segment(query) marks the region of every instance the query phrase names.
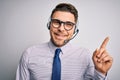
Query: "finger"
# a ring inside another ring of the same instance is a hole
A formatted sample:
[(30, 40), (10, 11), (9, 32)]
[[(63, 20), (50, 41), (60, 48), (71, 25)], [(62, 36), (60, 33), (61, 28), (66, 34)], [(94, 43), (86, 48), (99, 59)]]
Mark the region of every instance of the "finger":
[(97, 49), (94, 51), (93, 58), (95, 62), (99, 62), (100, 64), (100, 58), (104, 51), (103, 47), (102, 49)]
[(94, 51), (93, 56), (94, 57), (96, 57), (98, 54), (98, 48)]
[(94, 52), (92, 58), (92, 59), (96, 61), (98, 52), (98, 47)]
[(104, 48), (100, 48), (97, 55), (97, 58), (100, 58), (105, 50)]
[(108, 55), (101, 61), (106, 62), (112, 62), (113, 60), (111, 56)]
[(105, 51), (104, 51), (101, 56), (98, 60), (100, 62), (104, 60), (104, 58), (108, 56), (107, 52)]
[(106, 46), (109, 40), (109, 37), (106, 37), (100, 47), (101, 48), (106, 48)]

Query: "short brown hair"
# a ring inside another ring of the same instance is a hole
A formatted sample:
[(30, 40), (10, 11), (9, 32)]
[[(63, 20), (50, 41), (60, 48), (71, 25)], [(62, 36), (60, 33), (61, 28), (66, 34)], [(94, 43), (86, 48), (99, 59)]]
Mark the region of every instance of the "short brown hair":
[(71, 4), (67, 3), (61, 3), (59, 4), (54, 8), (52, 12), (51, 17), (52, 19), (53, 14), (57, 11), (64, 11), (69, 12), (73, 14), (75, 18), (76, 23), (78, 19), (78, 12), (76, 8)]

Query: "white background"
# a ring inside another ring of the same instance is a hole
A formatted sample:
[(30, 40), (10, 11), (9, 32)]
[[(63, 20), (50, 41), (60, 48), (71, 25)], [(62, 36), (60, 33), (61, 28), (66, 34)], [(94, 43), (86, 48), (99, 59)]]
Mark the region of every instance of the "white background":
[(0, 80), (14, 80), (15, 78), (15, 74), (20, 57), (22, 53), (26, 48), (35, 44), (38, 44), (49, 41), (50, 36), (49, 35), (49, 31), (46, 26), (46, 25), (48, 21), (52, 10), (58, 3), (63, 2), (68, 2), (73, 4), (78, 9), (79, 15), (79, 22), (78, 27), (80, 30), (79, 34), (74, 38), (71, 42), (76, 45), (88, 48), (92, 52), (97, 48), (98, 48), (106, 36), (110, 36), (110, 40), (107, 46), (107, 49), (110, 54), (114, 59), (114, 62), (112, 67), (108, 73), (108, 77), (112, 80), (120, 80), (120, 29), (120, 0), (67, 0), (69, 1), (61, 0), (0, 0)]

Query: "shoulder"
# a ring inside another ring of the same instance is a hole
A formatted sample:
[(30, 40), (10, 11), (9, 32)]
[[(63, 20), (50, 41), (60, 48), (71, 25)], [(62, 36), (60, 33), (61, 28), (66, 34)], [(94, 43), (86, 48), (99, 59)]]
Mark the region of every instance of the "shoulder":
[(41, 43), (43, 44), (34, 45), (30, 47), (29, 47), (23, 51), (23, 52), (20, 59), (20, 64), (25, 64), (29, 63), (30, 59), (33, 58), (40, 56), (40, 55), (45, 53), (46, 49), (48, 49), (48, 43)]
[(27, 48), (26, 50), (28, 50), (39, 49), (48, 47), (48, 42), (44, 43), (35, 45), (32, 46)]
[(90, 50), (87, 48), (75, 45), (72, 45), (72, 48), (70, 49), (75, 50), (73, 51), (81, 56), (91, 56), (92, 55)]
[(72, 48), (76, 51), (85, 52), (90, 53), (90, 50), (87, 48), (75, 45), (71, 45), (73, 46), (70, 48)]
[(22, 55), (25, 56), (29, 57), (32, 56), (36, 55), (37, 54), (45, 51), (49, 49), (48, 44), (48, 42), (44, 43), (35, 45), (29, 47), (24, 50)]

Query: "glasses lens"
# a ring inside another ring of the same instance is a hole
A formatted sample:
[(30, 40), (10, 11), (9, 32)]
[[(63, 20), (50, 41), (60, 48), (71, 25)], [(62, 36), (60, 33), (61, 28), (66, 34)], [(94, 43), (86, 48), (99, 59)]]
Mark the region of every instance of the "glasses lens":
[(67, 30), (71, 30), (74, 26), (75, 24), (71, 22), (65, 22), (65, 29)]
[(56, 19), (52, 19), (51, 22), (53, 27), (54, 27), (58, 28), (60, 25), (60, 21)]

